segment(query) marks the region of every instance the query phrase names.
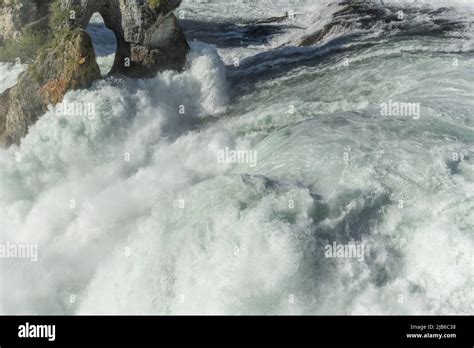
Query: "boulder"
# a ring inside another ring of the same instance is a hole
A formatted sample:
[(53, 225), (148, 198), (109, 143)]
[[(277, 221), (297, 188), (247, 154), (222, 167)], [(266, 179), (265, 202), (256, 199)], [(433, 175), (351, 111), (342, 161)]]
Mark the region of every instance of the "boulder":
[(121, 74), (131, 77), (151, 77), (159, 71), (170, 70), (180, 70), (184, 68), (189, 47), (183, 31), (172, 11), (180, 5), (182, 0), (63, 0), (59, 5), (56, 11), (63, 14), (58, 16), (60, 20), (55, 22), (57, 26), (56, 30), (62, 30), (70, 28), (86, 28), (93, 14), (97, 12), (101, 15), (107, 28), (113, 31), (117, 39), (117, 50), (111, 74)]
[(85, 31), (81, 29), (76, 29), (58, 34), (52, 42), (42, 49), (35, 63), (30, 66), (27, 71), (20, 75), (18, 83), (0, 96), (0, 143), (7, 146), (14, 143), (18, 144), (21, 138), (27, 134), (28, 127), (36, 121), (47, 109), (48, 104), (54, 105), (60, 102), (67, 91), (90, 87), (93, 82), (101, 77), (99, 67), (96, 62), (92, 41)]
[(40, 20), (47, 18), (49, 11), (49, 7), (52, 0), (0, 0), (0, 32), (2, 37), (2, 41), (19, 38), (24, 30), (31, 24), (48, 24)]

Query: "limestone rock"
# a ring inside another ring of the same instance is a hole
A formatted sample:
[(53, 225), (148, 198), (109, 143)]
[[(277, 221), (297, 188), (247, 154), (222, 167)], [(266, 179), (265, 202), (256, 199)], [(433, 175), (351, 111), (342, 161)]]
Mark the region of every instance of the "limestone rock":
[[(111, 74), (121, 74), (131, 77), (150, 77), (160, 71), (169, 70), (180, 70), (184, 68), (189, 47), (183, 31), (172, 11), (180, 5), (181, 0), (0, 0), (0, 27), (9, 39), (23, 35), (25, 28), (33, 31), (48, 24), (48, 42), (41, 48), (35, 61), (19, 78), (18, 84), (0, 95), (0, 145), (8, 145), (20, 142), (21, 138), (27, 134), (28, 129), (47, 109), (48, 105), (60, 103), (67, 91), (89, 87), (93, 81), (101, 78), (91, 40), (85, 30), (93, 14), (97, 12), (103, 17), (106, 26), (114, 32), (117, 39), (117, 50)], [(34, 49), (35, 56), (38, 51)]]
[(71, 31), (67, 31), (57, 36), (53, 43), (43, 49), (36, 62), (25, 72), (19, 77), (18, 84), (10, 89), (0, 97), (0, 142), (7, 146), (19, 142), (21, 138), (27, 134), (28, 127), (36, 121), (47, 109), (50, 104), (54, 105), (60, 102), (67, 91), (90, 87), (93, 81), (101, 78), (100, 70), (95, 60), (95, 56), (91, 39), (84, 30), (78, 29)]

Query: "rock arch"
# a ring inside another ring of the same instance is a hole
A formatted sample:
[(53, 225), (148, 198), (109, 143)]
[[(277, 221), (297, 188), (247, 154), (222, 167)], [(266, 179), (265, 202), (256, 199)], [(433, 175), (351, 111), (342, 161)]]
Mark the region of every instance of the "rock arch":
[[(60, 103), (67, 90), (87, 88), (96, 80), (101, 78), (100, 70), (97, 64), (91, 38), (85, 30), (93, 14), (97, 12), (103, 17), (106, 27), (113, 31), (117, 40), (117, 51), (111, 73), (137, 78), (150, 77), (160, 71), (169, 70), (180, 70), (184, 68), (189, 47), (184, 34), (173, 12), (180, 4), (182, 0), (44, 0), (41, 4), (50, 8), (45, 17), (33, 16), (21, 25), (49, 23), (52, 37), (40, 51), (36, 60), (19, 78), (17, 85), (0, 95), (0, 145), (18, 144), (23, 136), (27, 134), (28, 129), (47, 109), (47, 105)], [(15, 7), (10, 10), (32, 12), (31, 6), (37, 6), (36, 0), (15, 0)], [(0, 2), (0, 11), (2, 7), (5, 2)]]

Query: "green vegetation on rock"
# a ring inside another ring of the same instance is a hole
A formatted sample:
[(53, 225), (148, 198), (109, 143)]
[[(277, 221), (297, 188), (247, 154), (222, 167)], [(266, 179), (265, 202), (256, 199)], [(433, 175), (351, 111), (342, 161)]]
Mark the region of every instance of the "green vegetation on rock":
[[(38, 30), (34, 28), (25, 29), (17, 39), (10, 38), (0, 43), (0, 61), (15, 62), (19, 59), (23, 63), (30, 63), (34, 61), (42, 48), (43, 52), (47, 47), (51, 48), (54, 43), (57, 36), (64, 37), (64, 31), (70, 31), (64, 26), (70, 19), (70, 11), (81, 9), (75, 5), (66, 11), (61, 5), (61, 0), (54, 0), (49, 7), (49, 20), (42, 30)], [(0, 6), (4, 5), (4, 0), (0, 0)]]
[(80, 11), (80, 6), (72, 6), (68, 9), (64, 9), (61, 4), (61, 0), (54, 0), (50, 6), (50, 15), (49, 26), (53, 32), (61, 29), (64, 25), (70, 21), (70, 11)]
[(165, 0), (148, 0), (148, 5), (149, 3), (150, 8), (155, 9), (162, 5), (167, 1)]
[(27, 63), (33, 61), (36, 57), (37, 52), (40, 47), (42, 47), (49, 37), (49, 33), (46, 31), (25, 31), (22, 35), (18, 40), (12, 39), (7, 39), (0, 48), (0, 61), (16, 62), (19, 58), (22, 63)]

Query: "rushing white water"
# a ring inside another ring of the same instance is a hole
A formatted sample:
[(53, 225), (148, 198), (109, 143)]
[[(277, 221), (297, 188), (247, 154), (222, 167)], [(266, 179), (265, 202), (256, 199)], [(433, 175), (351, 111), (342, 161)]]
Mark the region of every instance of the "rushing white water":
[(25, 69), (25, 65), (18, 64), (14, 64), (0, 63), (0, 75), (2, 78), (0, 81), (0, 93), (11, 87), (15, 85), (19, 75)]
[[(183, 23), (189, 37), (214, 43), (217, 47), (193, 41), (187, 70), (181, 73), (166, 72), (146, 81), (109, 77), (85, 91), (68, 92), (64, 103), (71, 105), (93, 104), (94, 113), (80, 116), (63, 116), (53, 107), (32, 127), (20, 146), (0, 151), (0, 178), (1, 242), (38, 244), (38, 262), (9, 258), (0, 260), (1, 313), (161, 313), (356, 314), (471, 313), (474, 309), (473, 277), (474, 217), (474, 132), (473, 128), (474, 92), (472, 29), (465, 20), (474, 16), (461, 0), (452, 9), (433, 13), (424, 10), (447, 5), (443, 2), (384, 2), (408, 13), (402, 27), (388, 30), (378, 22), (370, 28), (346, 28), (309, 47), (295, 47), (303, 38), (329, 24), (340, 7), (333, 2), (296, 1), (261, 1), (238, 4), (185, 2)], [(356, 241), (370, 250), (363, 259), (325, 257), (325, 245)], [(253, 163), (218, 163), (219, 153), (225, 149), (255, 151), (258, 160)], [(291, 21), (272, 23), (264, 35), (244, 31), (262, 25), (248, 22), (286, 14), (289, 8), (300, 14)], [(410, 115), (389, 115), (381, 113), (381, 104), (406, 102), (420, 107)], [(22, 68), (1, 64), (0, 92), (11, 86)], [(430, 34), (425, 29), (458, 20), (466, 25)], [(111, 65), (108, 48), (96, 42), (109, 58), (98, 62), (105, 71)]]
[(105, 25), (102, 17), (99, 13), (95, 13), (91, 19), (87, 31), (92, 39), (96, 55), (96, 60), (101, 70), (103, 76), (107, 75), (110, 71), (113, 65), (117, 46), (117, 41), (115, 35), (112, 30), (108, 29)]

